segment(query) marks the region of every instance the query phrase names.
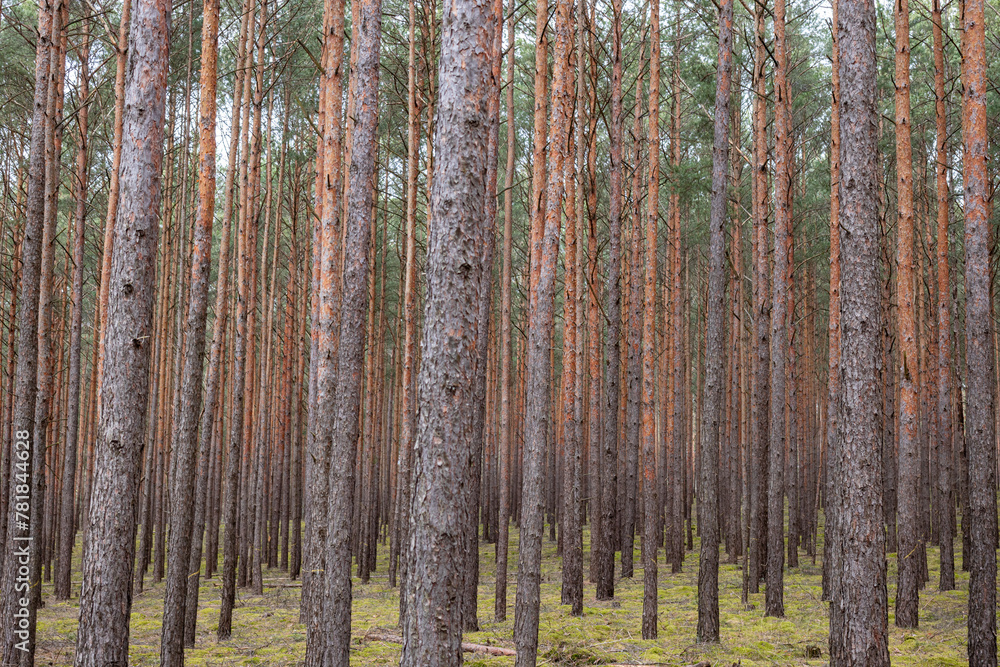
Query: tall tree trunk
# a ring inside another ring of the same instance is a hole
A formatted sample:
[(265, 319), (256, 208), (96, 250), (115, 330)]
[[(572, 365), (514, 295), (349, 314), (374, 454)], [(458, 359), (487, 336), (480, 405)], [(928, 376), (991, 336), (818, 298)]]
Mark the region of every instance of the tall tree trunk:
[(342, 157), (343, 132), (341, 114), (343, 99), (342, 73), (344, 44), (344, 4), (342, 0), (328, 0), (324, 6), (323, 72), (320, 86), (323, 123), (322, 173), (317, 198), (322, 202), (318, 228), (314, 232), (314, 299), (319, 299), (314, 307), (313, 328), (316, 337), (310, 359), (316, 358), (316, 369), (310, 376), (316, 378), (310, 392), (310, 409), (305, 479), (306, 495), (306, 565), (303, 580), (303, 599), (307, 628), (306, 665), (322, 664), (323, 638), (310, 641), (307, 635), (323, 633), (323, 598), (326, 578), (325, 551), (328, 538), (328, 517), (331, 437), (337, 373), (337, 341), (336, 318), (340, 264), (342, 194), (341, 185), (343, 180)]
[(731, 133), (734, 150), (730, 154), (731, 219), (732, 229), (730, 319), (730, 348), (732, 373), (729, 382), (730, 402), (727, 425), (730, 441), (729, 474), (729, 488), (730, 502), (725, 519), (727, 548), (730, 564), (738, 564), (745, 551), (742, 523), (744, 494), (743, 490), (744, 427), (744, 395), (745, 359), (743, 354), (745, 329), (743, 315), (745, 304), (743, 288), (744, 272), (742, 231), (743, 213), (740, 189), (742, 184), (743, 161), (740, 149), (742, 142), (741, 76), (738, 69), (734, 76), (733, 86), (736, 91), (736, 103), (731, 106)]
[(784, 498), (786, 382), (786, 357), (788, 344), (787, 317), (789, 296), (788, 281), (789, 253), (792, 218), (790, 206), (791, 188), (791, 103), (788, 79), (788, 60), (785, 30), (785, 0), (775, 0), (774, 17), (775, 45), (775, 221), (770, 350), (769, 451), (767, 565), (765, 615), (783, 617), (784, 523)]
[[(641, 117), (643, 106), (641, 102), (643, 79), (640, 73), (636, 83), (636, 101), (633, 118), (633, 155), (634, 165), (632, 183), (632, 217), (629, 235), (629, 256), (627, 280), (627, 303), (623, 309), (627, 313), (628, 325), (626, 338), (627, 344), (623, 394), (625, 399), (624, 414), (624, 451), (620, 453), (624, 466), (619, 477), (619, 483), (624, 486), (619, 511), (609, 529), (621, 531), (622, 571), (633, 569), (634, 553), (634, 538), (638, 516), (638, 476), (641, 418), (641, 339), (643, 308), (642, 260), (643, 230), (640, 189), (643, 172), (641, 154)], [(640, 43), (640, 63), (642, 59), (642, 47)], [(638, 527), (641, 536), (642, 525)]]
[[(563, 435), (564, 469), (562, 489), (562, 579), (561, 602), (571, 606), (571, 616), (583, 616), (582, 534), (580, 522), (578, 477), (580, 462), (580, 427), (576, 411), (576, 383), (579, 342), (576, 327), (578, 299), (576, 288), (576, 277), (581, 244), (578, 239), (576, 217), (570, 214), (576, 208), (572, 190), (574, 183), (571, 177), (574, 161), (573, 132), (567, 135), (563, 156), (565, 173), (566, 209), (564, 267), (562, 389), (561, 419)], [(567, 95), (572, 95), (573, 74), (572, 45), (571, 40), (564, 56), (558, 49), (555, 57), (564, 59), (562, 66), (569, 81)], [(570, 101), (568, 122), (573, 122), (573, 107)], [(572, 0), (567, 11), (571, 15), (573, 11)], [(561, 34), (557, 22), (557, 36)], [(560, 2), (557, 12), (563, 9)], [(567, 28), (572, 34), (572, 27)]]
[(947, 141), (947, 119), (943, 41), (944, 27), (940, 0), (932, 0), (932, 26), (935, 76), (935, 178), (937, 205), (937, 244), (936, 249), (938, 294), (937, 323), (938, 347), (936, 351), (937, 370), (938, 464), (939, 468), (937, 481), (941, 512), (937, 514), (939, 521), (940, 567), (939, 590), (946, 591), (955, 589), (952, 510), (955, 501), (952, 492), (953, 429), (951, 407), (952, 394), (951, 383), (951, 316), (950, 311), (949, 240), (948, 236), (950, 196), (947, 176), (949, 164)]
[[(829, 308), (828, 325), (828, 364), (826, 414), (826, 450), (823, 459), (825, 485), (823, 493), (824, 519), (824, 543), (822, 585), (822, 595), (825, 600), (834, 600), (839, 567), (834, 564), (838, 558), (837, 511), (840, 490), (837, 484), (839, 473), (837, 468), (839, 435), (838, 429), (840, 368), (840, 221), (840, 109), (839, 36), (838, 32), (839, 0), (832, 0), (831, 20), (832, 30), (831, 78), (832, 84), (830, 162), (831, 175)], [(831, 623), (838, 606), (830, 605)]]
[(880, 452), (870, 444), (878, 441), (879, 417), (876, 382), (879, 354), (880, 286), (876, 164), (875, 6), (859, 0), (841, 0), (839, 7), (840, 80), (842, 85), (840, 103), (841, 137), (840, 166), (844, 188), (840, 189), (841, 259), (842, 276), (841, 291), (842, 343), (838, 457), (842, 500), (837, 512), (839, 538), (843, 555), (837, 595), (833, 601), (841, 626), (831, 625), (831, 636), (840, 635), (837, 641), (831, 640), (831, 665), (889, 665), (885, 543), (883, 531)]
[(498, 160), (499, 150), (500, 67), (502, 62), (502, 30), (503, 0), (494, 0), (493, 10), (494, 18), (490, 26), (492, 32), (490, 45), (492, 67), (488, 100), (486, 199), (485, 210), (489, 230), (484, 240), (483, 257), (485, 275), (481, 283), (478, 331), (476, 349), (479, 356), (477, 364), (471, 465), (468, 488), (469, 500), (464, 505), (470, 515), (466, 524), (466, 578), (463, 599), (463, 623), (465, 631), (478, 631), (479, 538), (481, 481), (483, 476), (484, 443), (487, 439), (486, 418), (487, 370), (489, 363), (492, 298), (492, 268), (494, 263), (496, 236)]
[(76, 667), (94, 667), (127, 662), (137, 501), (147, 403), (156, 255), (167, 78), (170, 13), (169, 4), (161, 0), (141, 0), (136, 3), (129, 60), (124, 118), (121, 187), (109, 281), (118, 286), (109, 297), (105, 349), (110, 351), (102, 370), (107, 391), (102, 394), (101, 427), (95, 454), (94, 479), (80, 605), (80, 620), (75, 658)]
[(749, 547), (748, 586), (750, 592), (757, 593), (763, 567), (766, 562), (767, 544), (768, 495), (769, 407), (770, 331), (768, 235), (767, 227), (769, 215), (766, 98), (766, 73), (767, 53), (764, 30), (765, 0), (756, 0), (754, 6), (755, 41), (753, 127), (754, 161), (753, 188), (753, 223), (754, 231), (753, 254), (754, 273), (753, 316), (754, 339), (753, 346), (753, 373), (751, 381), (751, 467), (750, 502), (751, 522)]
[[(670, 199), (669, 245), (671, 297), (669, 357), (671, 362), (670, 397), (672, 412), (668, 419), (671, 431), (669, 484), (671, 489), (668, 495), (670, 505), (667, 509), (669, 518), (667, 536), (669, 543), (665, 551), (671, 563), (671, 573), (677, 573), (682, 570), (684, 554), (684, 453), (688, 441), (685, 430), (686, 402), (688, 394), (685, 383), (684, 336), (683, 315), (686, 304), (683, 295), (681, 270), (682, 238), (679, 188), (675, 184)], [(671, 129), (671, 169), (676, 173), (680, 169), (681, 157), (680, 125), (681, 121), (680, 72), (681, 28), (678, 8), (675, 12), (675, 40), (673, 56), (673, 79)]]
[[(514, 0), (510, 0), (510, 24), (508, 28), (508, 49), (506, 105), (507, 149), (504, 188), (504, 239), (501, 281), (501, 348), (500, 389), (499, 478), (499, 532), (497, 540), (495, 598), (495, 622), (503, 622), (507, 615), (507, 578), (509, 543), (509, 527), (511, 515), (511, 470), (513, 463), (513, 437), (511, 385), (511, 298), (513, 230), (513, 188), (515, 164), (515, 124), (514, 101), (515, 43)], [(502, 23), (495, 29), (502, 32)]]
[[(602, 484), (599, 561), (596, 574), (596, 599), (605, 600), (614, 598), (614, 556), (617, 543), (615, 525), (619, 423), (619, 400), (620, 348), (622, 308), (621, 296), (622, 140), (622, 0), (612, 0), (613, 20), (612, 27), (613, 61), (611, 93), (609, 236), (605, 312), (608, 319), (604, 355), (604, 409), (602, 417), (603, 434), (600, 456), (601, 480)], [(623, 551), (623, 577), (625, 573), (625, 555)], [(631, 564), (631, 552), (627, 558)], [(631, 576), (631, 567), (627, 573)]]
[(597, 570), (600, 564), (602, 535), (601, 529), (602, 499), (601, 470), (601, 404), (603, 398), (601, 392), (601, 326), (598, 288), (600, 267), (597, 234), (597, 123), (598, 119), (597, 92), (599, 72), (595, 45), (596, 37), (592, 28), (595, 24), (596, 6), (596, 2), (591, 4), (587, 39), (590, 68), (587, 152), (587, 187), (588, 283), (584, 285), (587, 303), (587, 375), (587, 395), (588, 401), (587, 432), (588, 442), (586, 494), (589, 500), (587, 507), (591, 525), (590, 544), (591, 557), (589, 578), (593, 582), (597, 582)]
[[(406, 228), (404, 295), (403, 315), (404, 327), (404, 345), (402, 375), (402, 388), (400, 440), (397, 466), (398, 474), (395, 526), (393, 537), (395, 544), (390, 559), (390, 582), (394, 583), (396, 559), (400, 560), (401, 578), (401, 592), (407, 576), (408, 564), (405, 558), (405, 546), (408, 542), (412, 454), (415, 440), (416, 422), (416, 395), (415, 388), (417, 317), (416, 218), (420, 131), (420, 109), (418, 105), (416, 53), (416, 17), (415, 0), (409, 0), (409, 23), (407, 117)], [(406, 616), (405, 596), (400, 594), (400, 620)]]
[[(575, 129), (576, 170), (574, 175), (569, 169), (567, 178), (574, 177), (576, 209), (574, 219), (567, 224), (576, 224), (577, 249), (576, 272), (570, 279), (575, 281), (576, 316), (575, 320), (576, 334), (575, 386), (572, 394), (577, 445), (576, 458), (573, 468), (573, 482), (575, 490), (575, 518), (577, 533), (571, 536), (571, 546), (576, 549), (578, 544), (580, 565), (579, 586), (582, 610), (584, 567), (583, 529), (587, 519), (587, 497), (585, 484), (587, 443), (586, 434), (587, 418), (585, 405), (587, 394), (586, 376), (587, 372), (586, 346), (587, 342), (587, 307), (585, 278), (586, 264), (586, 206), (587, 188), (585, 183), (587, 142), (586, 133), (586, 72), (584, 44), (585, 16), (579, 16), (577, 22), (577, 50), (580, 64), (576, 97), (579, 113), (574, 121)], [(586, 14), (585, 0), (581, 0), (579, 14)]]
[(52, 34), (54, 7), (47, 1), (39, 4), (38, 37), (36, 44), (34, 101), (30, 133), (25, 227), (21, 243), (21, 277), (17, 300), (20, 305), (18, 325), (17, 356), (14, 390), (12, 431), (13, 437), (10, 452), (11, 462), (17, 459), (9, 476), (7, 537), (12, 547), (3, 560), (2, 603), (4, 618), (11, 619), (27, 617), (27, 629), (15, 628), (15, 622), (6, 622), (0, 649), (0, 663), (16, 665), (34, 644), (36, 608), (34, 597), (25, 604), (17, 579), (20, 566), (37, 561), (36, 536), (41, 536), (38, 528), (31, 525), (30, 504), (41, 500), (33, 497), (33, 477), (44, 462), (35, 460), (34, 426), (38, 364), (38, 308), (45, 206), (47, 107), (49, 92), (48, 72), (53, 53)]
[[(34, 448), (33, 460), (40, 464), (33, 467), (29, 524), (40, 527), (38, 539), (32, 540), (30, 547), (34, 552), (30, 565), (29, 578), (30, 593), (36, 608), (44, 605), (41, 596), (42, 567), (46, 558), (49, 532), (47, 522), (50, 513), (44, 507), (52, 502), (46, 495), (47, 470), (49, 457), (47, 452), (53, 425), (57, 422), (58, 394), (57, 377), (61, 374), (58, 366), (61, 348), (53, 306), (55, 291), (55, 251), (57, 235), (57, 219), (60, 184), (63, 90), (65, 72), (67, 5), (59, 2), (54, 11), (51, 37), (53, 46), (49, 71), (49, 98), (47, 104), (45, 196), (38, 312), (37, 344), (38, 360), (33, 444)], [(22, 662), (33, 659), (34, 645), (32, 641), (26, 654), (21, 654)]]
[[(323, 629), (326, 643), (322, 665), (347, 667), (349, 661), (351, 602), (351, 524), (353, 515), (355, 463), (359, 431), (363, 365), (365, 351), (364, 320), (368, 307), (367, 277), (369, 264), (369, 238), (373, 224), (378, 108), (379, 60), (381, 30), (381, 0), (364, 0), (359, 6), (359, 20), (354, 27), (358, 48), (358, 62), (352, 71), (353, 105), (348, 115), (355, 120), (352, 133), (349, 194), (350, 205), (346, 221), (343, 256), (344, 260), (341, 284), (343, 288), (339, 327), (337, 388), (334, 417), (331, 431), (329, 493), (327, 512), (328, 529), (325, 559), (325, 596), (323, 608)], [(313, 635), (313, 642), (322, 639)]]
[(440, 105), (434, 141), (437, 156), (431, 195), (431, 216), (434, 221), (428, 241), (427, 288), (419, 380), (421, 408), (414, 465), (414, 492), (411, 511), (413, 535), (409, 542), (411, 568), (406, 594), (410, 596), (405, 620), (402, 665), (459, 665), (462, 661), (463, 606), (454, 602), (461, 596), (467, 574), (461, 544), (469, 514), (462, 508), (473, 464), (469, 442), (474, 437), (476, 376), (482, 357), (475, 348), (481, 321), (482, 283), (492, 278), (486, 250), (492, 230), (486, 211), (486, 133), (473, 129), (488, 127), (488, 98), (493, 85), (492, 48), (498, 21), (492, 0), (453, 0), (444, 5), (439, 80)]
[(236, 574), (232, 597), (235, 601), (235, 586), (247, 587), (247, 533), (253, 528), (248, 526), (248, 486), (251, 481), (251, 471), (248, 466), (252, 451), (252, 434), (249, 427), (254, 410), (254, 379), (253, 366), (255, 338), (256, 283), (257, 246), (256, 239), (257, 217), (253, 208), (255, 199), (252, 172), (253, 154), (251, 140), (251, 129), (255, 123), (253, 111), (252, 79), (250, 75), (253, 70), (252, 42), (256, 24), (257, 1), (250, 0), (244, 8), (248, 24), (248, 40), (241, 67), (244, 71), (242, 101), (244, 118), (240, 128), (239, 201), (239, 227), (243, 241), (240, 257), (245, 272), (238, 279), (241, 285), (238, 299), (245, 303), (243, 350), (238, 356), (234, 351), (234, 366), (241, 367), (239, 415), (232, 415), (230, 444), (238, 461), (234, 492), (231, 502), (235, 503), (232, 549), (224, 554), (222, 603), (220, 611), (220, 630), (231, 631), (231, 609), (229, 589), (226, 585), (227, 570), (226, 559)]
[(76, 200), (73, 263), (72, 313), (69, 368), (66, 442), (64, 446), (59, 533), (59, 555), (55, 586), (55, 599), (69, 599), (71, 592), (71, 575), (72, 555), (76, 532), (75, 515), (75, 481), (77, 466), (77, 450), (80, 422), (80, 387), (82, 335), (84, 248), (89, 169), (88, 155), (89, 67), (90, 41), (89, 20), (84, 20), (82, 28), (82, 41), (78, 53), (80, 64), (79, 92), (80, 106), (77, 116), (79, 131), (76, 182)]
[[(525, 408), (525, 441), (518, 579), (516, 600), (514, 638), (518, 654), (516, 664), (520, 667), (534, 665), (537, 657), (544, 497), (544, 463), (547, 443), (551, 444), (550, 424), (552, 403), (551, 388), (551, 361), (556, 269), (559, 251), (559, 236), (564, 180), (563, 170), (569, 134), (569, 119), (572, 108), (572, 85), (567, 63), (572, 45), (571, 0), (557, 0), (555, 66), (553, 81), (549, 170), (546, 176), (544, 218), (540, 205), (540, 197), (533, 197), (533, 204), (540, 208), (532, 224), (531, 270)], [(537, 3), (536, 46), (535, 152), (539, 152), (544, 146), (546, 137), (544, 112), (546, 67), (546, 0)], [(543, 184), (535, 180), (532, 190), (541, 193)], [(535, 177), (543, 176), (536, 167)]]
[(729, 133), (732, 65), (733, 0), (724, 0), (720, 6), (717, 77), (714, 128), (712, 191), (710, 215), (709, 284), (707, 320), (704, 402), (700, 432), (701, 444), (701, 476), (698, 501), (701, 532), (701, 547), (698, 582), (698, 618), (697, 637), (699, 642), (719, 642), (718, 579), (719, 555), (719, 439), (724, 406), (723, 397), (725, 378), (725, 294), (726, 270), (725, 226), (728, 199)]
[[(167, 588), (164, 599), (162, 636), (160, 646), (160, 660), (163, 665), (183, 665), (185, 605), (188, 599), (188, 584), (197, 585), (197, 580), (189, 577), (192, 526), (194, 522), (194, 504), (190, 499), (195, 490), (198, 448), (198, 420), (201, 413), (202, 366), (205, 349), (205, 320), (208, 310), (208, 288), (212, 259), (212, 227), (215, 216), (215, 103), (219, 8), (217, 0), (211, 0), (205, 8), (205, 22), (202, 28), (202, 53), (200, 91), (198, 185), (198, 210), (195, 224), (191, 264), (190, 292), (185, 329), (183, 372), (180, 389), (182, 396), (180, 415), (174, 430), (174, 456), (171, 498), (170, 562), (167, 569)], [(207, 409), (208, 420), (212, 419), (212, 409)]]
[(656, 232), (659, 208), (659, 156), (660, 148), (659, 119), (660, 65), (660, 31), (659, 0), (652, 0), (650, 4), (650, 40), (651, 44), (649, 98), (648, 159), (649, 182), (645, 234), (644, 299), (644, 313), (642, 337), (642, 442), (644, 517), (642, 543), (642, 558), (644, 573), (642, 632), (643, 639), (655, 639), (657, 634), (657, 520), (659, 511), (658, 484), (656, 479), (655, 383), (654, 375), (656, 363), (655, 340)]
[(920, 379), (916, 327), (914, 233), (912, 158), (910, 135), (910, 113), (909, 68), (910, 64), (908, 0), (898, 0), (894, 5), (895, 31), (895, 121), (898, 229), (896, 263), (896, 279), (897, 307), (900, 345), (900, 412), (898, 452), (898, 579), (895, 609), (895, 623), (897, 627), (912, 628), (918, 625), (921, 538), (918, 483), (920, 479), (919, 395)]
[[(224, 531), (222, 585), (217, 635), (220, 640), (228, 639), (232, 632), (232, 616), (235, 599), (237, 556), (239, 535), (239, 493), (244, 444), (243, 425), (246, 408), (247, 349), (248, 345), (248, 319), (251, 265), (256, 262), (256, 248), (250, 244), (251, 233), (247, 212), (247, 186), (246, 179), (248, 143), (249, 111), (247, 106), (240, 128), (241, 140), (239, 178), (241, 183), (238, 222), (237, 262), (233, 348), (230, 416), (225, 476), (224, 515), (223, 519)], [(254, 0), (245, 0), (241, 36), (241, 65), (236, 84), (242, 87), (241, 101), (249, 102), (249, 79), (246, 73), (250, 59), (248, 55), (247, 40), (254, 23)]]
[[(182, 397), (178, 423), (174, 427), (171, 503), (171, 523), (168, 567), (161, 640), (161, 665), (181, 667), (184, 662), (185, 606), (187, 602), (189, 581), (196, 585), (197, 581), (188, 575), (195, 507), (192, 498), (196, 488), (198, 449), (198, 423), (201, 412), (203, 362), (212, 248), (212, 235), (215, 211), (215, 156), (217, 55), (219, 0), (210, 0), (204, 10), (205, 20), (202, 30), (199, 125), (198, 205), (193, 238), (189, 294), (185, 326), (183, 370), (179, 389)], [(200, 562), (195, 564), (195, 574), (200, 566)]]
[[(269, 18), (267, 0), (260, 0), (256, 33), (251, 22), (251, 36), (256, 34), (256, 60), (248, 55), (248, 64), (256, 63), (253, 79), (253, 97), (249, 95), (251, 80), (247, 80), (247, 100), (252, 119), (248, 157), (246, 186), (247, 194), (245, 209), (248, 217), (248, 247), (250, 251), (248, 312), (247, 317), (247, 359), (253, 360), (247, 372), (243, 438), (244, 446), (244, 473), (241, 477), (239, 576), (239, 586), (251, 585), (253, 594), (262, 592), (259, 562), (255, 557), (258, 529), (256, 509), (260, 495), (258, 486), (261, 471), (258, 465), (265, 442), (258, 436), (256, 428), (261, 410), (262, 385), (257, 360), (264, 366), (266, 359), (265, 349), (266, 345), (265, 335), (261, 336), (260, 348), (257, 347), (257, 307), (263, 291), (261, 281), (266, 271), (266, 242), (268, 235), (268, 222), (261, 204), (261, 169), (262, 157), (264, 38)], [(261, 260), (257, 260), (258, 230), (261, 219), (265, 220)]]
[[(230, 141), (222, 217), (223, 230), (217, 274), (215, 315), (204, 408), (199, 435), (199, 446), (204, 456), (215, 440), (219, 441), (219, 462), (221, 463), (224, 434), (221, 429), (224, 422), (219, 420), (220, 427), (214, 428), (217, 413), (222, 413), (220, 392), (225, 392), (222, 376), (225, 363), (223, 355), (228, 347), (229, 311), (229, 264), (232, 222), (240, 135), (244, 71), (242, 64), (245, 52), (248, 29), (249, 14), (244, 12), (237, 50), (237, 59), (242, 65), (237, 68), (234, 87)], [(189, 562), (193, 579), (188, 583), (185, 607), (185, 646), (194, 645), (198, 601), (201, 554), (199, 510), (195, 507), (195, 539), (192, 543)], [(211, 3), (205, 15), (203, 30), (215, 31), (216, 13)], [(202, 47), (203, 69), (212, 55), (217, 55), (217, 39)], [(215, 550), (210, 546), (206, 559), (206, 577), (211, 577), (215, 566)], [(218, 513), (214, 511), (208, 542), (217, 546)], [(199, 487), (197, 502), (205, 504), (204, 491)], [(221, 480), (221, 464), (218, 474)]]
[(974, 667), (997, 665), (996, 624), (996, 570), (995, 550), (997, 534), (995, 427), (994, 418), (994, 352), (992, 344), (988, 197), (990, 180), (987, 171), (987, 82), (984, 5), (983, 0), (965, 0), (963, 17), (962, 60), (963, 105), (962, 114), (965, 240), (966, 348), (968, 375), (967, 433), (969, 538), (969, 571), (968, 653), (970, 665)]

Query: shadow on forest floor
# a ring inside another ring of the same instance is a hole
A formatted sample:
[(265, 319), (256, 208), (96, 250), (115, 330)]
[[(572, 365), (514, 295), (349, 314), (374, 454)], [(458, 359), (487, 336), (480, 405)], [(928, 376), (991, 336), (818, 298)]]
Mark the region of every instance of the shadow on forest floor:
[[(574, 619), (560, 602), (561, 573), (555, 544), (544, 539), (541, 603), (539, 665), (637, 664), (682, 665), (708, 660), (713, 666), (824, 665), (829, 661), (827, 603), (821, 602), (821, 566), (802, 553), (799, 568), (785, 572), (785, 619), (763, 617), (763, 588), (749, 600), (754, 609), (744, 610), (740, 602), (741, 567), (723, 562), (720, 568), (720, 604), (721, 644), (707, 648), (694, 643), (697, 618), (697, 550), (686, 553), (683, 572), (671, 575), (659, 551), (659, 638), (650, 642), (641, 639), (642, 591), (641, 561), (637, 547), (635, 578), (617, 581), (615, 601), (596, 602), (593, 583), (585, 582), (584, 617)], [(301, 589), (278, 570), (266, 570), (264, 595), (252, 596), (247, 588), (238, 591), (231, 640), (219, 643), (216, 638), (220, 590), (220, 577), (202, 581), (196, 647), (186, 651), (186, 664), (193, 667), (290, 666), (301, 664), (305, 650), (305, 628), (297, 621)], [(966, 624), (968, 573), (961, 572), (961, 539), (955, 540), (958, 591), (938, 592), (938, 549), (927, 548), (930, 581), (920, 593), (920, 628), (903, 630), (894, 627), (895, 554), (888, 554), (890, 653), (893, 665), (966, 665)], [(379, 548), (378, 570), (367, 585), (354, 580), (352, 665), (399, 665), (399, 644), (365, 639), (368, 634), (398, 634), (398, 589), (389, 589), (386, 568), (388, 548)], [(494, 545), (480, 543), (479, 632), (466, 634), (464, 641), (512, 648), (513, 611), (516, 588), (517, 532), (512, 527), (507, 621), (494, 623)], [(77, 628), (79, 582), (77, 578), (70, 602), (55, 602), (50, 596), (38, 616), (38, 649), (36, 665), (71, 666)], [(157, 665), (165, 583), (148, 584), (134, 600), (131, 621), (130, 665)], [(465, 654), (465, 664), (488, 666), (513, 665), (513, 658)], [(584, 533), (584, 573), (589, 574), (589, 532)], [(79, 544), (75, 564), (79, 573)], [(46, 582), (46, 597), (52, 593)]]

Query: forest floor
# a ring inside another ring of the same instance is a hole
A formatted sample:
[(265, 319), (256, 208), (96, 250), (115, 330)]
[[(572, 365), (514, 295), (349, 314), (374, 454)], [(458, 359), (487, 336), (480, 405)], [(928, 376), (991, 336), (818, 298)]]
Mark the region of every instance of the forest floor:
[[(641, 640), (643, 581), (637, 547), (635, 578), (617, 581), (614, 601), (596, 602), (593, 583), (585, 582), (584, 617), (574, 618), (560, 601), (561, 572), (555, 544), (544, 539), (539, 638), (539, 665), (629, 664), (634, 665), (685, 665), (708, 660), (714, 667), (780, 665), (825, 665), (828, 661), (828, 604), (821, 601), (821, 564), (802, 554), (799, 567), (785, 572), (785, 619), (763, 617), (763, 591), (750, 595), (750, 610), (740, 603), (741, 567), (723, 562), (719, 570), (721, 644), (707, 647), (695, 643), (697, 616), (697, 550), (687, 552), (682, 573), (671, 574), (660, 549), (658, 640)], [(297, 619), (301, 589), (278, 570), (264, 571), (264, 595), (252, 596), (247, 588), (238, 591), (231, 639), (220, 643), (216, 638), (220, 593), (220, 577), (202, 581), (196, 647), (186, 651), (186, 663), (192, 667), (297, 666), (305, 654), (306, 632)], [(890, 654), (894, 665), (966, 665), (966, 624), (968, 573), (961, 571), (961, 539), (955, 540), (958, 591), (938, 592), (938, 549), (928, 548), (930, 581), (920, 593), (920, 628), (904, 630), (894, 627), (895, 554), (888, 555)], [(366, 585), (355, 579), (352, 624), (352, 665), (398, 665), (401, 646), (372, 636), (398, 635), (398, 589), (389, 588), (386, 570), (388, 548), (379, 549), (379, 568)], [(511, 648), (516, 585), (517, 531), (512, 527), (507, 621), (494, 623), (494, 545), (480, 544), (479, 632), (467, 633), (463, 641)], [(46, 584), (47, 604), (38, 614), (38, 649), (36, 665), (71, 666), (77, 630), (79, 582), (75, 580), (72, 600), (55, 603)], [(158, 665), (165, 582), (154, 583), (148, 574), (146, 590), (134, 598), (131, 621), (130, 665), (138, 666)], [(513, 665), (513, 658), (465, 653), (465, 664), (487, 666)], [(584, 532), (585, 568), (589, 568), (588, 534)]]

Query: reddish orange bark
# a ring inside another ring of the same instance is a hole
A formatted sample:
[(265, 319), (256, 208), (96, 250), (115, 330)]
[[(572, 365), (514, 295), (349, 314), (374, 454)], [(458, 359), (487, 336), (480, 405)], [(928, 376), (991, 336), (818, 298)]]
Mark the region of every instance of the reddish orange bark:
[(898, 220), (896, 288), (900, 349), (899, 383), (900, 387), (899, 457), (898, 470), (898, 577), (895, 620), (897, 627), (917, 627), (918, 621), (920, 532), (919, 528), (918, 487), (920, 474), (919, 411), (920, 365), (918, 357), (914, 284), (916, 273), (913, 200), (912, 151), (910, 139), (909, 44), (909, 23), (908, 0), (898, 0), (894, 5), (896, 38), (895, 55), (895, 121), (897, 176), (897, 210)]
[(656, 236), (659, 207), (659, 153), (660, 149), (659, 118), (660, 68), (660, 21), (658, 0), (652, 0), (650, 7), (650, 38), (651, 42), (649, 104), (648, 151), (648, 196), (645, 226), (644, 312), (642, 336), (642, 437), (644, 516), (642, 551), (644, 573), (644, 588), (642, 633), (643, 639), (655, 639), (657, 635), (657, 566), (656, 547), (658, 540), (656, 534), (659, 505), (656, 472), (655, 402), (654, 398), (655, 374)]
[(987, 169), (988, 124), (987, 115), (987, 64), (985, 30), (985, 9), (983, 0), (964, 0), (962, 44), (962, 78), (963, 180), (965, 191), (965, 260), (966, 340), (969, 398), (966, 416), (968, 463), (969, 583), (968, 648), (970, 665), (989, 666), (997, 664), (996, 626), (996, 573), (995, 547), (997, 535), (995, 427), (994, 418), (994, 349), (991, 338), (991, 312), (990, 243), (988, 197), (990, 179)]

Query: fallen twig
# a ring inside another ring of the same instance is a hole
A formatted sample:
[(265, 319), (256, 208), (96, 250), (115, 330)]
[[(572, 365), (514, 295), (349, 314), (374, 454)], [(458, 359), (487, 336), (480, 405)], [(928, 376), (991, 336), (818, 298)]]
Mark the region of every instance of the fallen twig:
[[(516, 657), (516, 650), (500, 647), (466, 642), (462, 642), (461, 646), (463, 651), (473, 653), (482, 653), (497, 656), (507, 656)], [(400, 644), (404, 643), (401, 636), (379, 633), (367, 633), (363, 639), (373, 641), (381, 641)]]

